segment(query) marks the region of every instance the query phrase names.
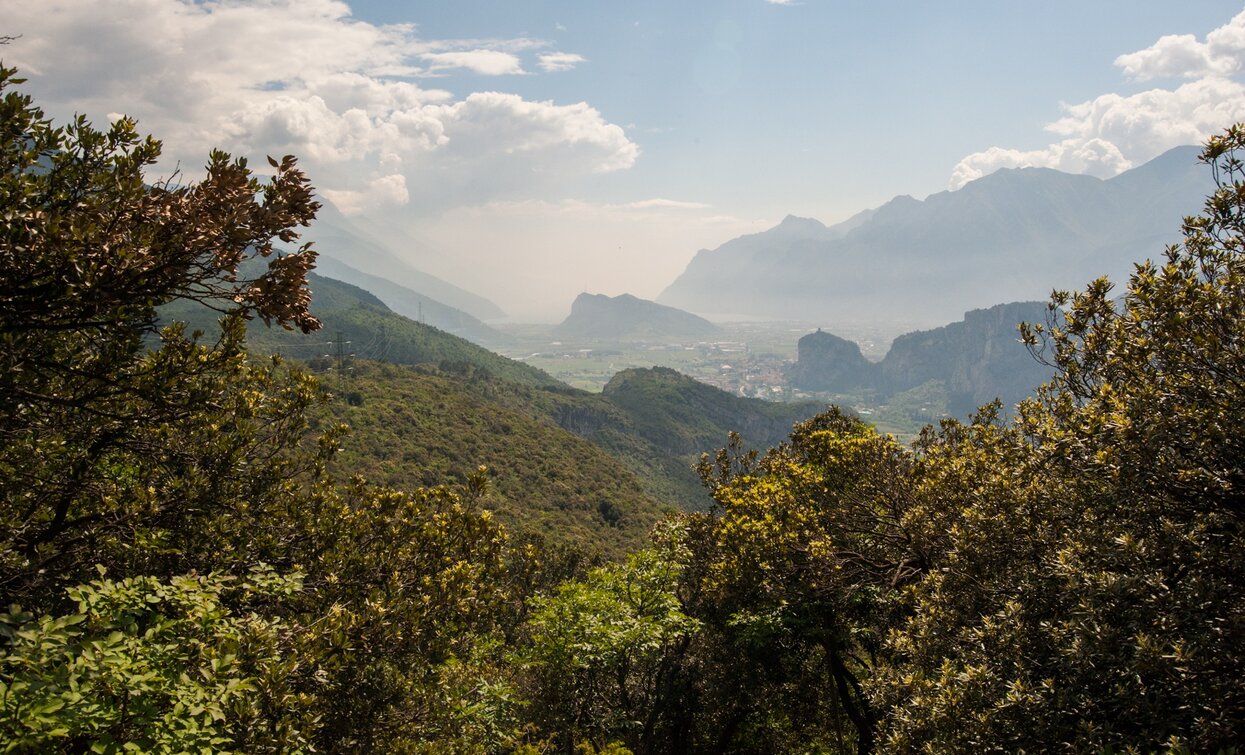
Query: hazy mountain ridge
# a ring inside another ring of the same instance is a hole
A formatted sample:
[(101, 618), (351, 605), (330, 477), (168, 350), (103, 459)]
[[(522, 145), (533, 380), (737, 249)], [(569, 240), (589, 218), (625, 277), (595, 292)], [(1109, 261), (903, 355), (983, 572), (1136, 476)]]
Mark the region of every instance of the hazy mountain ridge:
[(933, 324), (953, 319), (966, 309), (1004, 302), (1044, 298), (1052, 288), (1075, 288), (1103, 274), (1122, 282), (1135, 262), (1160, 255), (1166, 243), (1176, 240), (1183, 217), (1196, 211), (1213, 186), (1192, 147), (1174, 149), (1144, 165), (1108, 180), (1045, 169), (1004, 169), (970, 183), (958, 191), (933, 194), (923, 201), (903, 196), (830, 229), (810, 219), (788, 218), (774, 229), (728, 241), (717, 249), (700, 251), (685, 270), (656, 300), (694, 311), (815, 319), (909, 320)]
[(583, 338), (606, 341), (643, 340), (653, 338), (698, 338), (712, 335), (720, 331), (716, 325), (696, 315), (627, 294), (612, 297), (600, 294), (581, 293), (574, 301), (570, 315), (551, 332), (558, 337)]
[[(323, 322), (323, 329), (311, 335), (252, 323), (248, 330), (248, 341), (253, 351), (279, 352), (296, 359), (310, 361), (336, 358), (337, 343), (341, 341), (343, 354), (397, 364), (465, 365), (525, 385), (562, 385), (557, 380), (537, 368), (507, 358), (430, 325), (416, 322), (393, 311), (371, 292), (354, 285), (312, 273), (308, 278), (313, 297), (312, 311)], [(161, 319), (186, 321), (192, 329), (214, 333), (219, 313), (181, 300), (161, 308)]]
[(317, 261), (317, 270), (321, 275), (360, 287), (380, 299), (389, 309), (412, 320), (427, 324), (480, 345), (491, 346), (502, 345), (511, 340), (508, 336), (486, 325), (474, 316), (382, 277), (362, 272), (332, 257), (322, 256)]
[(499, 319), (507, 316), (496, 304), (487, 299), (418, 269), (402, 259), (389, 243), (379, 239), (344, 216), (328, 203), (321, 207), (314, 225), (304, 233), (305, 237), (315, 243), (323, 266), (330, 260), (335, 260), (361, 273), (378, 277), (465, 313), (479, 320)]

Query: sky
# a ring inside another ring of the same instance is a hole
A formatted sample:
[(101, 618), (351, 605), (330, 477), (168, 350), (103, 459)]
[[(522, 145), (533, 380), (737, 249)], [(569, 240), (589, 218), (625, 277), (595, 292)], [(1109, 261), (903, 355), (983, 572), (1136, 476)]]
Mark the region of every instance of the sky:
[(0, 0), (0, 35), (17, 36), (0, 54), (29, 80), (22, 88), (58, 121), (83, 112), (100, 126), (125, 113), (165, 143), (161, 176), (178, 169), (192, 179), (214, 146), (263, 164), (263, 155), (296, 154), (322, 198), (392, 245), (411, 265), (494, 300), (516, 320), (556, 322), (580, 291), (656, 297), (700, 250), (769, 227), (790, 213), (831, 224), (904, 193), (920, 198), (959, 186), (1001, 167), (1044, 166), (1106, 178), (1245, 118), (1245, 10), (1240, 2), (1147, 0), (940, 3), (834, 0), (638, 0), (632, 2), (485, 0)]

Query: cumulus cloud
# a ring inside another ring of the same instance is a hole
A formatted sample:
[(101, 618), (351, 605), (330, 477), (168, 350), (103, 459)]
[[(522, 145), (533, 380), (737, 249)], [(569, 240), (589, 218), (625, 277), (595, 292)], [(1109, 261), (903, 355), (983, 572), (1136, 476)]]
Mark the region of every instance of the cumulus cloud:
[(1164, 77), (1199, 78), (1209, 76), (1227, 76), (1240, 71), (1245, 63), (1245, 10), (1226, 24), (1208, 33), (1204, 42), (1191, 34), (1162, 36), (1154, 45), (1139, 51), (1120, 55), (1114, 62), (1131, 78), (1142, 80)]
[(1192, 35), (1165, 36), (1144, 50), (1119, 56), (1115, 62), (1131, 79), (1178, 77), (1193, 79), (1173, 88), (1156, 88), (1129, 95), (1109, 93), (1081, 103), (1062, 105), (1063, 115), (1045, 128), (1060, 140), (1038, 150), (1020, 150), (994, 147), (966, 156), (954, 168), (948, 185), (952, 190), (1003, 167), (1046, 167), (1107, 178), (1141, 164), (1174, 147), (1201, 142), (1227, 125), (1245, 120), (1245, 86), (1229, 76), (1241, 70), (1245, 59), (1245, 11), (1199, 40)]
[[(5, 4), (5, 26), (22, 36), (4, 49), (6, 63), (17, 65), (30, 80), (24, 87), (58, 120), (77, 112), (97, 115), (123, 112), (139, 119), (140, 128), (165, 140), (166, 173), (178, 165), (190, 177), (213, 146), (257, 158), (265, 154), (297, 154), (322, 194), (349, 212), (371, 202), (390, 205), (432, 199), (441, 203), (487, 201), (495, 190), (532, 181), (626, 169), (634, 163), (639, 148), (587, 103), (529, 102), (515, 95), (486, 92), (457, 97), (441, 88), (426, 85), (464, 71), (495, 76), (523, 73), (522, 57), (538, 53), (548, 43), (526, 38), (491, 40), (427, 40), (410, 24), (375, 25), (353, 19), (348, 4), (334, 0), (203, 0), (8, 0)], [(491, 181), (495, 167), (507, 180)]]
[(580, 63), (586, 62), (586, 58), (578, 54), (558, 52), (540, 54), (538, 57), (539, 64), (542, 69), (547, 72), (559, 72), (573, 69)]
[(555, 152), (576, 155), (576, 159), (597, 174), (632, 167), (639, 152), (638, 146), (628, 140), (622, 128), (606, 122), (598, 111), (585, 103), (559, 106), (548, 101), (532, 102), (513, 94), (494, 92), (477, 92), (456, 103), (437, 107), (435, 111), (439, 119), (452, 134), (452, 149), (461, 157), (494, 155), (507, 156)]
[(1174, 90), (1155, 89), (1129, 96), (1106, 94), (1086, 102), (1066, 107), (1064, 117), (1049, 125), (1048, 130), (1059, 135), (1079, 139), (1102, 138), (1114, 144), (1134, 162), (1147, 160), (1171, 147), (1199, 142), (1225, 126), (1245, 118), (1245, 86), (1229, 79), (1209, 78), (1182, 84)]

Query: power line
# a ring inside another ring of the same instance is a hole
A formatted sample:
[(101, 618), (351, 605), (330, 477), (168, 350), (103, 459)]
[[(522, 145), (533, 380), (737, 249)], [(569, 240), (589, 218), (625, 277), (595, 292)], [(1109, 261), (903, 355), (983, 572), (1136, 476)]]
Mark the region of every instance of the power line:
[(342, 331), (337, 331), (336, 338), (325, 343), (333, 348), (333, 352), (329, 354), (324, 354), (325, 358), (335, 359), (336, 369), (340, 379), (344, 379), (347, 369), (353, 369), (353, 367), (346, 367), (346, 360), (355, 357), (353, 352), (347, 353), (346, 348), (352, 341), (344, 340)]

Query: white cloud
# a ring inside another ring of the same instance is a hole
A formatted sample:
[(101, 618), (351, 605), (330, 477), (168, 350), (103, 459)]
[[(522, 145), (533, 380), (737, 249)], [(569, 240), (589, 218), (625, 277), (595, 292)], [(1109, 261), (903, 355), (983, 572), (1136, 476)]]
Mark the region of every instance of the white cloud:
[(1200, 78), (1210, 76), (1226, 76), (1240, 71), (1245, 63), (1245, 10), (1226, 24), (1208, 33), (1204, 42), (1190, 34), (1162, 36), (1154, 45), (1139, 51), (1120, 55), (1114, 62), (1131, 78), (1142, 80), (1164, 77)]
[(995, 147), (970, 155), (962, 160), (955, 166), (950, 183), (951, 189), (957, 189), (970, 182), (1002, 168), (1031, 167), (1046, 167), (1072, 173), (1086, 173), (1100, 177), (1109, 177), (1129, 168), (1130, 164), (1112, 143), (1094, 137), (1088, 140), (1068, 139), (1042, 149), (1026, 151)]
[(462, 70), (493, 75), (523, 73), (521, 58), (548, 46), (544, 41), (525, 38), (494, 40), (426, 40), (410, 24), (374, 25), (353, 19), (347, 4), (330, 0), (203, 0), (5, 0), (5, 27), (22, 36), (5, 49), (5, 63), (17, 65), (30, 81), (23, 86), (57, 120), (79, 111), (101, 119), (110, 112), (136, 116), (140, 129), (164, 139), (166, 174), (178, 165), (191, 178), (213, 146), (249, 156), (259, 166), (263, 154), (296, 154), (323, 195), (351, 210), (366, 202), (480, 202), (550, 180), (630, 168), (639, 148), (587, 103), (529, 102), (516, 95), (480, 93), (460, 97), (420, 84)]
[(586, 58), (578, 54), (558, 52), (540, 54), (538, 57), (539, 64), (542, 69), (547, 72), (560, 72), (572, 69), (581, 63), (586, 62)]
[(478, 159), (485, 156), (508, 157), (546, 153), (554, 153), (574, 157), (576, 163), (587, 166), (596, 174), (632, 167), (639, 153), (639, 147), (628, 140), (622, 128), (606, 122), (599, 112), (586, 103), (559, 106), (547, 101), (532, 102), (513, 94), (494, 92), (477, 92), (457, 103), (436, 107), (437, 116), (450, 136), (450, 149), (460, 159)]
[(1193, 79), (1171, 89), (1157, 88), (1129, 95), (1109, 93), (1081, 103), (1061, 106), (1065, 115), (1045, 127), (1060, 140), (1040, 149), (1022, 150), (994, 147), (968, 155), (954, 167), (949, 184), (952, 190), (1002, 167), (1048, 167), (1107, 178), (1145, 162), (1174, 147), (1199, 143), (1232, 123), (1245, 121), (1245, 86), (1228, 76), (1241, 70), (1245, 55), (1245, 11), (1209, 34), (1203, 43), (1191, 35), (1165, 36), (1144, 50), (1119, 56), (1115, 63), (1131, 78), (1181, 77)]
[(1236, 121), (1245, 120), (1245, 86), (1229, 79), (1208, 78), (1186, 83), (1173, 90), (1155, 89), (1128, 96), (1107, 94), (1086, 102), (1065, 107), (1066, 115), (1048, 126), (1048, 130), (1062, 136), (1079, 139), (1102, 138), (1112, 143), (1136, 165), (1172, 147), (1201, 142), (1209, 135)]
[(449, 69), (465, 69), (481, 75), (497, 76), (525, 74), (518, 56), (511, 53), (495, 50), (478, 49), (474, 50), (453, 52), (425, 53), (420, 57), (431, 63), (432, 71), (441, 71)]

